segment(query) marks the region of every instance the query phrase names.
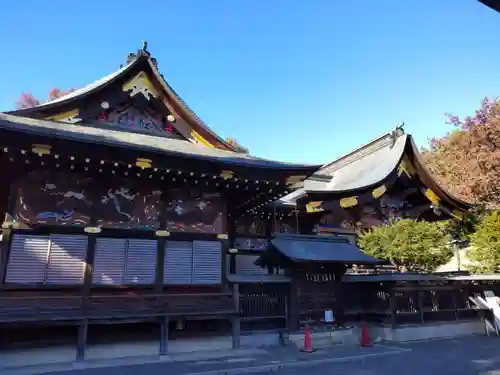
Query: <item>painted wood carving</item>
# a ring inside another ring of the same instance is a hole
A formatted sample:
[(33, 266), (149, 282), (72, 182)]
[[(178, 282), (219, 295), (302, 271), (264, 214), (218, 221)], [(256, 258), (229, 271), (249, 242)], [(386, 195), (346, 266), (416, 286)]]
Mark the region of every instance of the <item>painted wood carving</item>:
[(97, 120), (115, 125), (118, 128), (122, 130), (144, 132), (155, 135), (159, 135), (177, 139), (184, 139), (180, 133), (177, 130), (172, 122), (168, 121), (166, 117), (150, 109), (146, 110), (140, 110), (132, 106), (124, 106), (119, 108), (113, 109), (112, 108), (104, 109), (98, 116)]
[(167, 229), (172, 232), (218, 233), (223, 233), (224, 229), (223, 223), (222, 200), (219, 194), (199, 192), (193, 190), (189, 192), (181, 191), (174, 192), (174, 198), (167, 205)]
[(149, 230), (158, 229), (160, 225), (161, 199), (161, 192), (159, 189), (145, 188), (132, 188), (127, 183), (120, 186), (106, 187), (102, 189), (99, 195), (99, 199), (96, 203), (95, 211), (97, 219), (97, 225), (104, 228), (137, 229)]
[(17, 197), (14, 212), (11, 214), (14, 228), (29, 228), (39, 224), (54, 225), (85, 226), (89, 224), (92, 203), (89, 197), (91, 179), (72, 173), (51, 174), (43, 171), (33, 171), (18, 182), (17, 189)]

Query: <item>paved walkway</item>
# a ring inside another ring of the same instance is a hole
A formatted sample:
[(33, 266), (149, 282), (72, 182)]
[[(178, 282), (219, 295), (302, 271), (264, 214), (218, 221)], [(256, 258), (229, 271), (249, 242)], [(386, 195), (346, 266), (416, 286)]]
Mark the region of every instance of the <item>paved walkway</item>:
[(306, 366), (316, 364), (351, 360), (357, 358), (366, 358), (393, 355), (411, 350), (406, 348), (378, 345), (370, 348), (361, 348), (354, 346), (337, 346), (326, 349), (321, 349), (311, 353), (304, 353), (293, 347), (271, 347), (263, 349), (251, 348), (232, 350), (224, 350), (177, 354), (159, 357), (155, 356), (117, 359), (88, 360), (81, 362), (61, 363), (19, 367), (11, 367), (0, 364), (0, 374), (5, 375), (26, 375), (56, 373), (60, 375), (110, 375), (145, 374), (152, 375), (169, 373), (167, 375), (202, 375), (232, 375), (247, 373), (278, 371), (287, 368)]
[(123, 359), (97, 359), (78, 362), (19, 367), (7, 367), (0, 361), (0, 374), (5, 375), (23, 375), (44, 374), (67, 375), (230, 375), (251, 374), (264, 375), (270, 372), (279, 372), (285, 375), (302, 375), (305, 371), (309, 375), (337, 374), (364, 375), (398, 375), (402, 373), (409, 375), (425, 375), (429, 374), (450, 375), (500, 375), (500, 337), (471, 336), (458, 339), (448, 339), (389, 345), (383, 344), (368, 348), (362, 348), (355, 346), (336, 346), (311, 353), (303, 353), (292, 347), (245, 348), (236, 350), (223, 350), (176, 354), (162, 357), (148, 356)]

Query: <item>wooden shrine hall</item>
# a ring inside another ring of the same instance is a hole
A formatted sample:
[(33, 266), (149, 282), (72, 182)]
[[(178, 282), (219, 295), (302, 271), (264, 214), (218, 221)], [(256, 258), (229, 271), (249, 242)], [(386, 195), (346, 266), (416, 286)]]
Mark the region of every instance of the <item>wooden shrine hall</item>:
[(276, 200), (290, 192), (291, 187), (311, 175), (320, 166), (288, 164), (254, 157), (220, 138), (190, 110), (159, 73), (157, 62), (145, 48), (129, 56), (126, 64), (114, 73), (58, 99), (41, 105), (0, 115), (0, 170), (3, 176), (0, 198), (0, 208), (4, 216), (0, 258), (0, 326), (6, 327), (38, 325), (78, 326), (78, 357), (83, 358), (89, 325), (151, 321), (160, 325), (161, 353), (167, 353), (169, 326), (184, 327), (188, 321), (230, 321), (235, 346), (239, 337), (239, 312), (237, 289), (227, 282), (225, 275), (227, 255), (233, 243), (235, 221), (253, 208)]
[[(323, 166), (291, 193), (270, 205), (255, 208), (256, 213), (252, 226), (237, 226), (237, 230), (255, 229), (267, 221), (272, 228), (267, 232), (254, 233), (256, 239), (237, 238), (241, 244), (235, 262), (234, 279), (242, 283), (256, 282), (258, 271), (251, 271), (247, 264), (251, 261), (273, 272), (273, 278), (266, 276), (266, 282), (275, 287), (286, 277), (291, 287), (289, 291), (287, 328), (294, 329), (305, 323), (321, 322), (325, 310), (332, 310), (338, 322), (342, 323), (345, 304), (344, 295), (344, 274), (354, 272), (349, 268), (372, 269), (377, 261), (365, 255), (355, 246), (357, 234), (361, 231), (382, 225), (399, 218), (408, 218), (433, 221), (454, 218), (460, 219), (471, 206), (451, 196), (437, 183), (426, 169), (411, 136), (400, 127), (334, 161)], [(263, 239), (267, 235), (272, 237), (269, 245), (260, 247), (257, 238)]]
[(186, 333), (198, 338), (204, 331), (231, 332), (234, 346), (239, 346), (240, 329), (296, 329), (302, 322), (319, 322), (325, 310), (332, 310), (341, 323), (344, 309), (343, 278), (351, 267), (376, 263), (355, 246), (358, 231), (386, 223), (390, 218), (409, 217), (432, 221), (460, 215), (470, 207), (442, 190), (422, 165), (410, 135), (399, 128), (326, 165), (299, 165), (257, 158), (218, 136), (190, 109), (160, 74), (157, 62), (145, 47), (127, 57), (126, 63), (114, 73), (55, 100), (34, 107), (0, 114), (0, 170), (5, 179), (0, 188), (0, 210), (4, 218), (0, 246), (0, 329), (11, 332), (0, 336), (4, 340), (19, 337), (15, 329), (45, 327), (45, 338), (70, 327), (78, 337), (77, 358), (82, 359), (93, 328), (123, 327), (127, 337), (131, 325), (152, 324), (161, 355), (168, 352), (168, 340)]

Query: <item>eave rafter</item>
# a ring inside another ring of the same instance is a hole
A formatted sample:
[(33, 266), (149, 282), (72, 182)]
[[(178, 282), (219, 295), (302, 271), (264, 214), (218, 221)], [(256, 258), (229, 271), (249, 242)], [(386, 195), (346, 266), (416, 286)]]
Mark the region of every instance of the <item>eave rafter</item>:
[[(63, 148), (59, 145), (47, 143), (18, 143), (14, 146), (4, 139), (0, 144), (1, 158), (13, 164), (20, 171), (27, 171), (37, 168), (47, 168), (72, 171), (91, 175), (102, 174), (104, 179), (114, 175), (118, 178), (132, 178), (147, 184), (166, 185), (172, 188), (183, 188), (187, 186), (203, 189), (209, 189), (223, 193), (230, 197), (238, 198), (240, 204), (235, 206), (228, 214), (234, 220), (239, 217), (287, 194), (289, 190), (286, 184), (286, 179), (295, 171), (284, 171), (278, 172), (278, 179), (267, 180), (265, 177), (276, 176), (276, 171), (262, 174), (260, 169), (252, 170), (248, 168), (232, 168), (228, 165), (212, 164), (211, 168), (191, 162), (185, 163), (174, 162), (164, 157), (155, 157), (147, 153), (142, 154), (120, 153), (119, 155), (111, 150), (106, 151), (96, 146), (90, 153), (88, 148), (67, 145)], [(240, 200), (244, 196), (252, 197), (244, 201)], [(254, 177), (264, 177), (258, 180)], [(172, 165), (179, 166), (173, 169)]]

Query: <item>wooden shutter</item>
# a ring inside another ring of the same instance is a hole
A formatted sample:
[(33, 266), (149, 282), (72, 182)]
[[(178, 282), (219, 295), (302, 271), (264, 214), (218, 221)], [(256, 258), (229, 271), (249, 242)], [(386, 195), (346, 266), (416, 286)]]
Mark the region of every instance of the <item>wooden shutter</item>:
[(193, 246), (193, 263), (192, 284), (219, 284), (221, 281), (221, 251), (222, 247), (220, 241), (194, 241)]
[(82, 284), (84, 276), (85, 260), (87, 249), (87, 236), (83, 235), (50, 235), (50, 245), (48, 263), (45, 283), (49, 284)]
[(126, 264), (126, 271), (124, 280), (125, 284), (154, 284), (156, 276), (156, 266), (157, 244), (157, 240), (133, 239), (129, 239), (128, 244)]
[(267, 268), (263, 268), (254, 264), (254, 263), (259, 257), (258, 255), (242, 254), (236, 254), (236, 274), (268, 274)]
[(96, 241), (95, 257), (92, 278), (93, 284), (102, 284), (119, 285), (123, 284), (125, 269), (127, 243), (126, 239), (107, 238), (99, 237)]
[(6, 271), (5, 282), (10, 283), (18, 283), (27, 284), (40, 283), (44, 282), (47, 263), (47, 259), (49, 250), (49, 236), (43, 236), (19, 234), (14, 234), (11, 242), (9, 258)]
[(182, 285), (191, 284), (192, 278), (193, 252), (193, 243), (190, 241), (167, 241), (165, 249), (164, 268), (164, 283), (169, 284), (175, 284)]

